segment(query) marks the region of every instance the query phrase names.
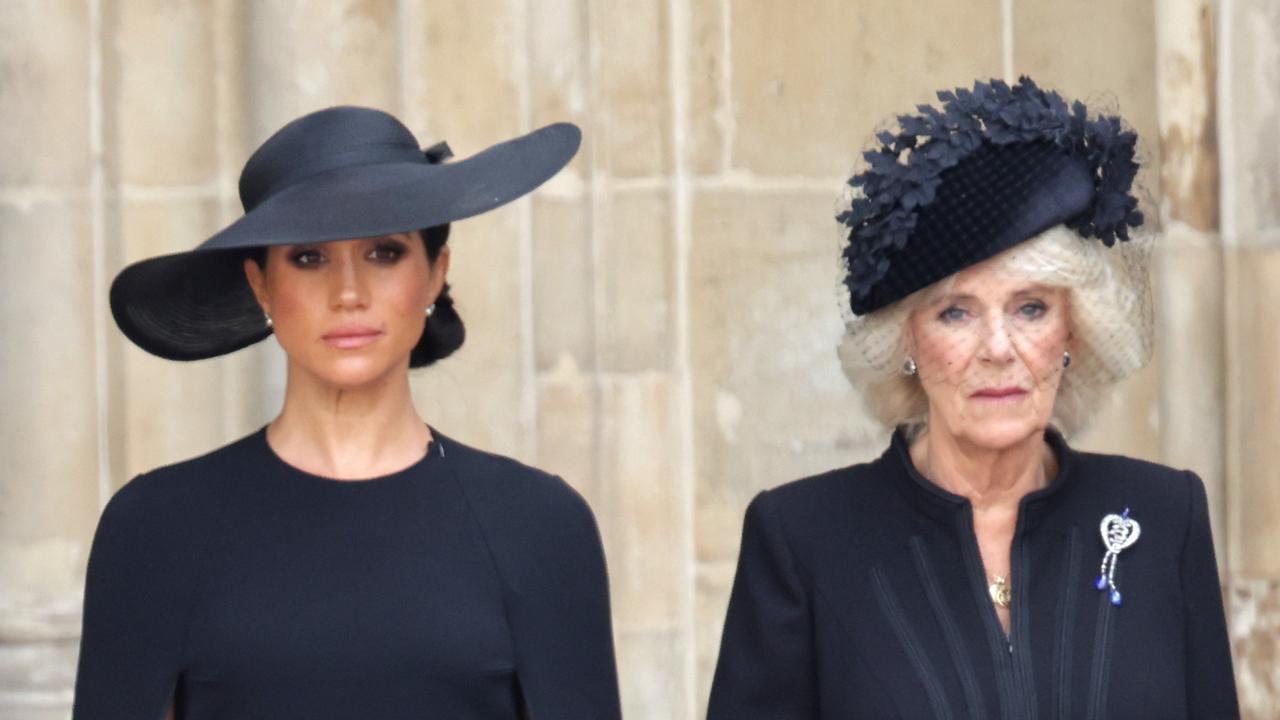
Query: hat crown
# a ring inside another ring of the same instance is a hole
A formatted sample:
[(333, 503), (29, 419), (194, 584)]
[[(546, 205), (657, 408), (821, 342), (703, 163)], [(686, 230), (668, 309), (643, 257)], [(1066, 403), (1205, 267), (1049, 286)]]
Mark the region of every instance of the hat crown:
[(247, 161), (239, 180), (239, 193), (246, 213), (268, 198), (308, 177), (339, 168), (390, 162), (427, 162), (413, 133), (392, 115), (376, 109), (341, 105), (314, 112), (290, 122), (266, 140)]
[(852, 312), (857, 315), (877, 310), (965, 267), (991, 256), (1060, 223), (1084, 237), (1096, 237), (1108, 247), (1128, 238), (1128, 228), (1141, 226), (1143, 217), (1131, 189), (1138, 167), (1135, 157), (1136, 134), (1117, 116), (1091, 116), (1082, 102), (1069, 103), (1056, 92), (1042, 90), (1025, 75), (1013, 86), (999, 80), (937, 93), (942, 108), (919, 104), (917, 115), (899, 115), (896, 129), (877, 133), (877, 147), (864, 153), (869, 166), (848, 181), (857, 190), (848, 208), (836, 218), (850, 229), (843, 254)]

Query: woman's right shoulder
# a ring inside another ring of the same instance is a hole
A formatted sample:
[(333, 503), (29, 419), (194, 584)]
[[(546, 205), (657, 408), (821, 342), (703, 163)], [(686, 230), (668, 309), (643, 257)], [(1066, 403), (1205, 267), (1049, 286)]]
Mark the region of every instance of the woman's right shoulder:
[(201, 455), (159, 467), (132, 477), (113, 494), (103, 511), (103, 522), (112, 521), (134, 523), (181, 522), (189, 521), (192, 513), (208, 509), (228, 480), (243, 475), (242, 468), (252, 455), (255, 433)]
[(820, 544), (834, 537), (846, 534), (850, 528), (873, 526), (883, 522), (882, 514), (891, 506), (892, 482), (891, 468), (885, 465), (886, 457), (837, 468), (788, 482), (760, 492), (750, 503), (746, 514), (769, 517), (798, 550), (812, 541)]

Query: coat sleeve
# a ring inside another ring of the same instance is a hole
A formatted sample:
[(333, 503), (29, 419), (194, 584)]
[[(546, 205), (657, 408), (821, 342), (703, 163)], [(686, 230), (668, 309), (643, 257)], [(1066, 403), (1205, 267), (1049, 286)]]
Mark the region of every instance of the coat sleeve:
[(802, 582), (795, 559), (788, 545), (777, 509), (767, 491), (757, 496), (747, 508), (738, 565), (729, 603), (708, 709), (708, 720), (807, 720), (817, 717), (816, 681), (813, 654), (813, 622), (810, 598)]
[(1189, 507), (1187, 532), (1183, 547), (1180, 571), (1184, 604), (1185, 632), (1187, 657), (1186, 668), (1187, 705), (1189, 718), (1239, 718), (1239, 712), (1232, 667), (1232, 659), (1210, 525), (1206, 494), (1203, 483), (1194, 473), (1186, 472), (1189, 488)]
[(559, 519), (546, 527), (529, 566), (537, 575), (534, 591), (517, 596), (510, 611), (522, 694), (531, 720), (607, 720), (621, 718), (615, 664), (607, 570), (600, 534), (588, 505), (575, 492), (559, 514)]
[(179, 523), (169, 521), (175, 511), (148, 476), (140, 476), (119, 490), (103, 510), (92, 544), (87, 569), (80, 650), (73, 705), (73, 720), (160, 720), (168, 706), (178, 675), (190, 595), (191, 563), (184, 548), (189, 544)]
[(507, 588), (507, 613), (513, 640), (517, 676), (526, 719), (533, 720), (619, 720), (621, 713), (615, 663), (607, 572), (601, 538), (591, 510), (583, 498), (559, 478), (538, 473), (524, 475), (519, 482), (486, 488), (483, 483), (472, 483), (471, 489), (479, 498), (492, 551)]

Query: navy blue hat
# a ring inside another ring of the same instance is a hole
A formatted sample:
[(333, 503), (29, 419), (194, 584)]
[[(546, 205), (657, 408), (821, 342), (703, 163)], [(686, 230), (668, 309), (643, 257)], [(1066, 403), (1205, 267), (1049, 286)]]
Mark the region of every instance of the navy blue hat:
[(863, 154), (870, 166), (848, 182), (862, 192), (837, 219), (850, 229), (844, 254), (851, 308), (856, 316), (877, 310), (1062, 223), (1085, 237), (1099, 238), (1108, 248), (1144, 221), (1130, 190), (1139, 165), (1133, 160), (1137, 136), (1115, 116), (1090, 117), (1082, 102), (1067, 103), (1058, 93), (1039, 89), (1027, 76), (1011, 87), (1002, 81), (976, 82), (972, 90), (940, 91), (941, 109), (918, 105), (919, 115), (899, 115), (897, 132), (885, 131), (876, 136), (881, 146)]
[(405, 125), (383, 111), (357, 107), (333, 107), (294, 120), (270, 137), (248, 160), (240, 177), (239, 192), (246, 214), (190, 251), (143, 260), (121, 270), (111, 285), (110, 306), (121, 332), (145, 351), (173, 360), (194, 360), (225, 354), (262, 340), (271, 333), (243, 272), (243, 255), (248, 248), (379, 236), (440, 226), (485, 212), (529, 193), (558, 172), (575, 154), (582, 138), (576, 125), (557, 123), (494, 146), (458, 162), (443, 162), (452, 154), (443, 142), (424, 151)]

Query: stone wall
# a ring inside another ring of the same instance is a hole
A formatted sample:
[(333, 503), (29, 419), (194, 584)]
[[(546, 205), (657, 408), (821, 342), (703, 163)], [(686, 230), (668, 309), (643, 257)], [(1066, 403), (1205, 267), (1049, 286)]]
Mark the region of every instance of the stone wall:
[(1155, 263), (1160, 341), (1153, 365), (1123, 386), (1094, 428), (1076, 445), (1193, 467), (1209, 485), (1244, 705), (1254, 719), (1280, 714), (1280, 411), (1280, 353), (1280, 161), (1273, 135), (1280, 127), (1280, 6), (1270, 0), (1019, 0), (805, 0), (537, 0), (12, 0), (0, 14), (0, 378), (0, 717), (31, 720), (68, 716), (85, 556), (101, 503), (134, 473), (217, 446), (263, 425), (277, 409), (283, 381), (280, 351), (269, 343), (219, 360), (178, 365), (148, 357), (122, 339), (106, 310), (106, 284), (127, 261), (192, 246), (239, 214), (234, 182), (247, 153), (285, 120), (335, 102), (377, 105), (400, 115), (425, 144), (446, 138), (460, 156), (555, 119), (581, 124), (586, 144), (569, 169), (531, 198), (455, 227), (452, 283), (471, 332), (463, 351), (413, 380), (421, 412), (452, 436), (559, 472), (585, 494), (600, 520), (609, 557), (625, 711), (629, 719), (692, 719), (704, 708), (745, 505), (760, 488), (878, 454), (887, 437), (866, 418), (837, 364), (839, 232), (833, 220), (844, 180), (873, 129), (940, 88), (1024, 72), (1073, 96), (1099, 99), (1124, 113), (1144, 138), (1144, 182), (1166, 234)]

